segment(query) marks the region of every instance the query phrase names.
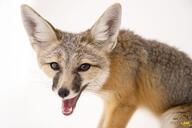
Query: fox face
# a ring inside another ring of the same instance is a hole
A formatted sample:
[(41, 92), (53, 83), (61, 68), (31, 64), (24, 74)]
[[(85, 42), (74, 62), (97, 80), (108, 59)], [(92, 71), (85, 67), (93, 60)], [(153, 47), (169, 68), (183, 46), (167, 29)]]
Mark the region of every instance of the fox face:
[(108, 75), (109, 71), (109, 62), (108, 55), (104, 52), (103, 52), (89, 44), (88, 40), (83, 39), (85, 34), (86, 33), (76, 34), (70, 34), (66, 33), (62, 35), (63, 39), (58, 42), (58, 45), (54, 46), (48, 46), (46, 50), (39, 52), (38, 58), (40, 65), (40, 66), (46, 74), (52, 78), (53, 78), (53, 87), (52, 85), (53, 90), (56, 90), (62, 88), (66, 88), (71, 92), (69, 93), (72, 94), (65, 98), (70, 98), (75, 93), (79, 92), (81, 87), (82, 88), (87, 85), (87, 89), (96, 90), (98, 90), (102, 85), (105, 81)]
[(106, 10), (103, 14), (90, 29), (80, 33), (72, 33), (64, 32), (55, 28), (47, 21), (31, 8), (26, 5), (22, 5), (21, 9), (23, 22), (30, 39), (32, 46), (37, 54), (38, 61), (41, 68), (47, 75), (53, 79), (52, 89), (57, 92), (60, 97), (62, 98), (63, 114), (70, 115), (73, 111), (76, 105), (78, 99), (84, 89), (92, 91), (99, 91), (105, 83), (110, 73), (110, 54), (116, 45), (121, 19), (121, 6), (118, 4), (114, 4)]

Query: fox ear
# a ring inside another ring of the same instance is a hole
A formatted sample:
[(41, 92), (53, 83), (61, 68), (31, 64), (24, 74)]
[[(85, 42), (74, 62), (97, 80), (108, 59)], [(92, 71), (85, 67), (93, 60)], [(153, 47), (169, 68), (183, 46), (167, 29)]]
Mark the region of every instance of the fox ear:
[(106, 50), (111, 50), (115, 47), (116, 43), (116, 39), (119, 31), (119, 29), (121, 22), (121, 5), (117, 3), (109, 7), (97, 21), (93, 26), (91, 29), (91, 34), (94, 39), (94, 40), (103, 42), (103, 45), (108, 47), (107, 48)]
[(49, 44), (49, 43), (57, 40), (57, 37), (53, 26), (44, 19), (36, 12), (30, 7), (27, 5), (22, 5), (21, 8), (21, 12), (24, 25), (25, 28), (30, 38), (30, 40), (32, 44), (33, 48), (37, 49), (35, 48), (43, 47)]

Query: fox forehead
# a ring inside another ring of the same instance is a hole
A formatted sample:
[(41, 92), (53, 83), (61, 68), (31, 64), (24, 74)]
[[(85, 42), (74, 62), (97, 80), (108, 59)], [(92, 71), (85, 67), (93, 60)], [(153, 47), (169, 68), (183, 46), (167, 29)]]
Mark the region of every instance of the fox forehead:
[(43, 60), (48, 62), (53, 61), (60, 61), (66, 65), (69, 64), (70, 64), (89, 63), (102, 66), (105, 62), (105, 55), (100, 51), (92, 45), (91, 45), (89, 41), (84, 33), (76, 34), (70, 33), (60, 32), (60, 36), (61, 36), (59, 40), (60, 43), (57, 45), (52, 46), (50, 45), (48, 49), (51, 49), (45, 51), (43, 56), (42, 57)]

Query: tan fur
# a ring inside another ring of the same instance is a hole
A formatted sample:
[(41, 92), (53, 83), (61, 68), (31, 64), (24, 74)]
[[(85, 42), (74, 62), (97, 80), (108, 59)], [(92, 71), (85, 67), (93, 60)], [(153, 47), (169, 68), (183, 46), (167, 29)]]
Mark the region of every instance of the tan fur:
[(131, 118), (132, 115), (138, 106), (142, 106), (143, 105), (148, 107), (153, 111), (159, 116), (161, 113), (165, 111), (165, 109), (162, 103), (162, 98), (161, 93), (163, 96), (163, 92), (158, 91), (157, 89), (152, 87), (152, 84), (158, 84), (153, 79), (153, 78), (149, 76), (153, 76), (152, 72), (148, 70), (144, 70), (140, 71), (136, 77), (136, 81), (135, 83), (135, 78), (133, 78), (131, 71), (129, 68), (132, 68), (133, 65), (126, 62), (119, 56), (115, 55), (114, 54), (111, 58), (111, 67), (110, 65), (111, 72), (109, 77), (107, 81), (104, 85), (101, 91), (107, 92), (111, 93), (105, 97), (105, 115), (103, 115), (105, 118), (100, 125), (101, 128), (122, 128), (126, 126), (127, 122), (127, 120)]
[(136, 78), (138, 83), (137, 84), (140, 88), (136, 91), (138, 91), (138, 100), (140, 105), (144, 105), (148, 107), (158, 115), (165, 111), (164, 105), (163, 102), (164, 98), (163, 97), (165, 94), (161, 91), (154, 87), (153, 86), (154, 84), (157, 85), (161, 86), (159, 82), (154, 79), (153, 78), (154, 75), (158, 75), (153, 73), (149, 70), (144, 70), (143, 72), (142, 70)]

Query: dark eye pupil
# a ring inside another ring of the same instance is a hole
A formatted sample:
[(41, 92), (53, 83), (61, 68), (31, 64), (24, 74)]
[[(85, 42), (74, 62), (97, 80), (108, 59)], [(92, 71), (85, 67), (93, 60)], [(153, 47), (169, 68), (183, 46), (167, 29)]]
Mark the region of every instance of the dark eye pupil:
[(78, 71), (85, 71), (89, 70), (89, 69), (91, 65), (86, 63), (81, 65), (80, 66), (78, 69)]
[(50, 67), (54, 70), (59, 70), (60, 68), (58, 63), (54, 62), (52, 62), (51, 64), (50, 62)]

